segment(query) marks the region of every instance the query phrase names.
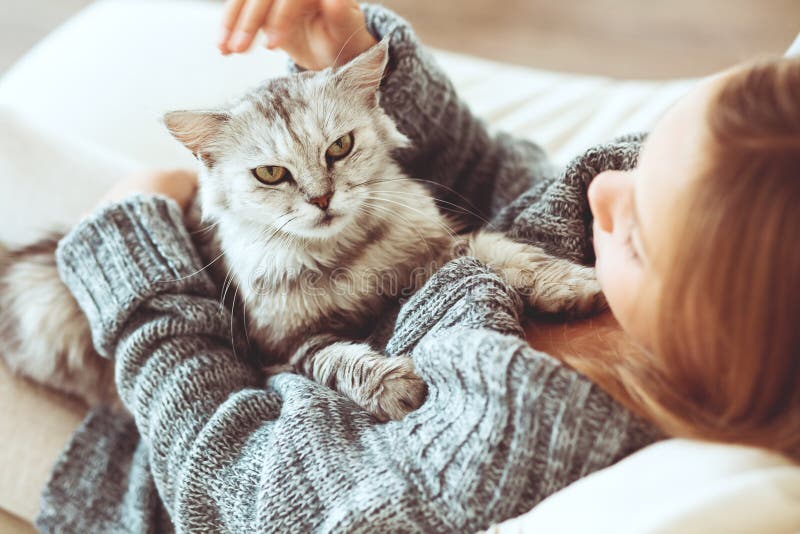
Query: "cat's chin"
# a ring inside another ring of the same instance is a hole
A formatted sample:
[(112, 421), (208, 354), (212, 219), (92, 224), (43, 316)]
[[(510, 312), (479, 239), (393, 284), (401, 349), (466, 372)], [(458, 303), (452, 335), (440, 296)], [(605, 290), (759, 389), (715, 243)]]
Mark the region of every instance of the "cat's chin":
[(324, 239), (333, 237), (340, 233), (345, 228), (348, 217), (341, 215), (326, 214), (307, 226), (300, 228), (294, 229), (294, 233), (300, 236), (308, 238)]

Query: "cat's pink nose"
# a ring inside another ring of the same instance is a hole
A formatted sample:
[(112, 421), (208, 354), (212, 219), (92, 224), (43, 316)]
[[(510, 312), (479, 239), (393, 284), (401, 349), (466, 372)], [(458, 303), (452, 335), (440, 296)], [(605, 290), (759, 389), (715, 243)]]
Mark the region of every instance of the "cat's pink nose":
[(324, 195), (319, 196), (309, 199), (308, 201), (323, 210), (325, 210), (329, 207), (330, 200), (334, 193), (329, 193)]

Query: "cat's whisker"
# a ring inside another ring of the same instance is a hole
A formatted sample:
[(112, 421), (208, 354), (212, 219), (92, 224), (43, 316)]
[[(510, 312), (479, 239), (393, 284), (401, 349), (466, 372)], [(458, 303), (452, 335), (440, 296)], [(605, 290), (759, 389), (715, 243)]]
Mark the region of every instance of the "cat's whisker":
[(189, 233), (193, 236), (195, 235), (209, 232), (218, 226), (219, 222), (214, 222), (214, 223), (197, 229), (190, 232)]
[[(315, 107), (316, 117), (319, 117), (323, 115), (322, 111), (322, 107), (325, 101), (323, 92), (325, 85), (319, 84), (316, 89)], [(323, 128), (327, 129), (327, 123), (323, 120)]]
[[(323, 128), (325, 131), (329, 131), (331, 128), (331, 121), (333, 117), (333, 109), (332, 105), (328, 110), (324, 109), (327, 99), (323, 98), (319, 98), (323, 106), (322, 114), (324, 115)], [(328, 79), (332, 74), (333, 70), (332, 68), (328, 70)], [(325, 87), (329, 86), (330, 82), (326, 82)]]
[[(424, 216), (429, 215), (422, 211), (409, 205), (403, 203), (395, 200), (377, 196), (375, 197), (371, 197), (382, 202), (387, 202), (398, 205)], [(458, 240), (458, 236), (453, 229), (446, 224), (440, 220), (432, 220), (451, 237), (454, 241)]]
[(230, 276), (226, 276), (226, 280), (223, 284), (223, 290), (221, 298), (221, 306), (224, 307), (227, 295), (228, 290), (233, 284), (235, 280), (233, 275), (229, 269)]
[[(399, 215), (386, 208), (378, 206), (363, 205), (359, 209), (374, 216), (376, 215), (375, 210), (380, 210), (385, 213), (396, 218), (399, 218), (408, 224), (408, 220), (406, 218)], [(427, 250), (431, 258), (435, 258), (437, 254), (433, 252), (427, 240), (424, 235), (411, 225), (409, 227), (417, 234)]]
[(345, 49), (350, 42), (361, 29), (362, 28), (356, 28), (347, 38), (342, 45), (333, 62), (332, 61), (332, 65), (337, 66), (340, 58)]
[[(473, 216), (487, 225), (487, 228), (491, 228), (492, 224), (491, 222), (478, 214), (466, 209), (459, 205), (451, 202), (438, 199), (436, 199), (437, 204), (443, 204), (453, 206), (450, 208), (439, 206), (443, 209), (450, 211)], [(411, 196), (417, 198), (430, 198), (428, 195), (409, 191), (390, 191), (370, 190), (370, 193), (376, 193), (380, 194), (383, 193), (397, 195)]]
[[(224, 309), (227, 293), (231, 286), (234, 285), (234, 281), (235, 276), (233, 272), (233, 265), (227, 269), (227, 272), (222, 284), (222, 288), (219, 308), (220, 312)], [(251, 246), (255, 246), (259, 244), (258, 242), (254, 242)], [(231, 311), (233, 312), (233, 307), (231, 307)]]
[[(360, 30), (360, 28), (356, 28), (349, 35), (340, 48), (332, 63), (332, 67), (327, 70), (327, 78), (331, 78), (335, 73), (340, 65), (338, 65), (342, 54), (347, 46)], [(329, 129), (333, 113), (332, 107), (328, 112), (325, 113), (325, 118), (323, 122), (325, 129)]]
[(198, 274), (202, 272), (224, 256), (224, 251), (216, 257), (207, 264), (198, 270), (185, 276), (173, 279), (161, 281), (161, 283), (171, 283), (181, 281), (189, 278)]
[(436, 257), (436, 255), (430, 247), (428, 241), (420, 231), (405, 217), (391, 210), (388, 207), (366, 203), (366, 202), (359, 208), (363, 208), (375, 210), (379, 210), (383, 213), (387, 214), (392, 218), (398, 218), (408, 225), (408, 227), (414, 231), (420, 238), (423, 243), (426, 247), (429, 253), (432, 258)]
[(352, 187), (367, 186), (379, 183), (385, 183), (408, 180), (429, 184), (438, 187), (456, 195), (460, 199), (466, 202), (472, 208), (477, 211), (469, 211), (470, 214), (486, 222), (490, 222), (478, 214), (478, 209), (472, 202), (457, 191), (445, 185), (432, 180), (408, 177), (403, 177), (401, 178), (379, 179), (372, 179), (350, 185)]
[(251, 347), (250, 339), (248, 330), (247, 315), (247, 308), (246, 304), (243, 298), (242, 303), (242, 323), (245, 337), (248, 349)]
[[(223, 280), (221, 290), (221, 294), (219, 306), (219, 310), (221, 313), (224, 308), (227, 292), (234, 281), (234, 276), (232, 271), (233, 265), (227, 269), (226, 274)], [(254, 242), (247, 246), (247, 249), (264, 244), (261, 240), (255, 240)], [(220, 256), (216, 259), (224, 255), (224, 251)], [(283, 215), (277, 218), (279, 219), (283, 216)], [(267, 242), (270, 241), (268, 237)], [(268, 228), (264, 233), (269, 230)]]
[(230, 329), (231, 345), (233, 349), (234, 357), (236, 359), (238, 359), (236, 344), (237, 345), (235, 338), (234, 331), (234, 318), (235, 310), (236, 298), (238, 291), (238, 287), (234, 287), (234, 291), (230, 314)]
[[(287, 234), (279, 235), (287, 225), (298, 218), (298, 215), (289, 219), (278, 227), (274, 229), (268, 238), (260, 244), (264, 247), (264, 253), (259, 261), (255, 264), (258, 268), (266, 260), (268, 255), (271, 251), (267, 246), (277, 235), (281, 239), (285, 238)], [(277, 218), (276, 221), (281, 219), (281, 218), (290, 214), (286, 213)], [(257, 273), (253, 272), (251, 274), (251, 279)], [(256, 280), (251, 280), (252, 283)]]
[(220, 296), (220, 300), (218, 308), (218, 312), (221, 313), (225, 310), (225, 300), (226, 284), (228, 284), (229, 277), (232, 282), (233, 278), (232, 266), (227, 269), (226, 275), (223, 280), (222, 285)]
[[(456, 240), (458, 239), (458, 232), (449, 225), (440, 219), (429, 219), (441, 228), (451, 239)], [(382, 202), (387, 202), (398, 205), (422, 215), (426, 215), (423, 211), (393, 199), (377, 196), (373, 196), (372, 199)]]

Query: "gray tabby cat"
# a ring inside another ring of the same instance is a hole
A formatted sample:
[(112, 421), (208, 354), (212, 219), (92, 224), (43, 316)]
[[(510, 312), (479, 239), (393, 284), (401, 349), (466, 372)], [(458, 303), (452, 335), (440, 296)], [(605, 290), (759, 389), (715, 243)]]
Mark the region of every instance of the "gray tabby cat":
[[(271, 372), (288, 368), (335, 389), (383, 421), (400, 418), (423, 403), (427, 391), (408, 356), (387, 357), (364, 341), (379, 318), (399, 297), (421, 286), (434, 270), (457, 254), (471, 254), (504, 275), (530, 306), (542, 311), (584, 313), (603, 305), (592, 269), (551, 257), (538, 248), (485, 231), (469, 236), (456, 236), (427, 189), (404, 174), (391, 155), (409, 142), (379, 105), (379, 86), (388, 60), (388, 46), (384, 41), (336, 71), (309, 72), (271, 80), (225, 109), (210, 111), (176, 111), (164, 116), (167, 127), (200, 161), (198, 198), (207, 227), (195, 234), (202, 257), (236, 300), (251, 341), (259, 348)], [(114, 400), (113, 365), (92, 350), (88, 326), (77, 304), (60, 281), (53, 258), (57, 237), (5, 254), (0, 263), (0, 349), (10, 365), (20, 373), (95, 403)]]

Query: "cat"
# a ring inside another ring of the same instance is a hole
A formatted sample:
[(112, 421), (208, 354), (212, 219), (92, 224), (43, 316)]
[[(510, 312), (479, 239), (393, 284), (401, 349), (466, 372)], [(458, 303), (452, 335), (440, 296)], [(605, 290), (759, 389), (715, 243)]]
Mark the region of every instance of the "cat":
[[(365, 341), (376, 319), (400, 298), (423, 284), (439, 266), (458, 255), (473, 255), (505, 277), (530, 306), (544, 312), (587, 313), (604, 304), (592, 269), (550, 256), (538, 247), (515, 242), (490, 230), (459, 236), (425, 187), (404, 174), (392, 154), (410, 143), (380, 106), (379, 88), (388, 60), (388, 43), (381, 42), (342, 67), (272, 79), (225, 108), (203, 111), (173, 111), (163, 117), (169, 132), (194, 154), (199, 163), (198, 203), (202, 211), (202, 222), (191, 216), (186, 222), (209, 269), (240, 314), (247, 333), (269, 373), (290, 369), (338, 390), (381, 421), (399, 419), (422, 404), (427, 390), (408, 355), (388, 357)], [(113, 364), (93, 351), (88, 325), (75, 301), (58, 277), (54, 256), (58, 235), (0, 256), (0, 348), (10, 366), (22, 374), (82, 398), (91, 404), (114, 401)]]

